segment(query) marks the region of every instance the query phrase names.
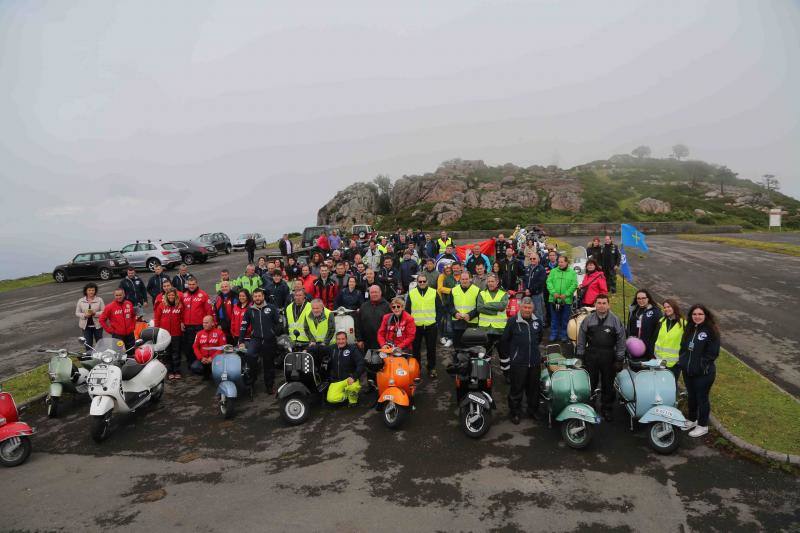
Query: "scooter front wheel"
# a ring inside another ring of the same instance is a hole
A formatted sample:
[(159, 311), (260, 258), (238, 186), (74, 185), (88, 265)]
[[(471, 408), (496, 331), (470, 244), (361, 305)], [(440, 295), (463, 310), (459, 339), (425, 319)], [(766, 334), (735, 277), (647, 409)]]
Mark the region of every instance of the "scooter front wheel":
[(110, 432), (110, 428), (112, 415), (112, 410), (107, 413), (102, 415), (92, 416), (91, 428), (90, 432), (92, 439), (96, 442), (101, 442), (107, 438)]
[(383, 420), (386, 426), (391, 429), (398, 429), (404, 422), (408, 414), (409, 407), (401, 406), (393, 402), (387, 402), (383, 410)]
[(229, 419), (234, 415), (235, 411), (235, 398), (228, 397), (221, 394), (219, 404), (220, 413), (224, 419)]
[(0, 443), (0, 464), (7, 467), (12, 467), (20, 465), (27, 460), (31, 452), (31, 444), (30, 439), (26, 436), (10, 438)]
[(307, 397), (295, 395), (285, 398), (281, 400), (281, 415), (284, 421), (291, 425), (299, 425), (305, 422), (308, 418), (310, 414), (310, 403)]
[(650, 425), (647, 434), (649, 443), (652, 449), (661, 454), (670, 454), (678, 448), (679, 444), (678, 435), (673, 425), (665, 422), (655, 422)]
[(47, 414), (48, 418), (55, 418), (58, 416), (59, 404), (60, 398), (56, 396), (48, 396), (46, 402), (47, 410)]
[(581, 419), (568, 419), (562, 423), (561, 428), (562, 436), (566, 444), (573, 449), (584, 449), (590, 444), (593, 433), (593, 425)]
[(468, 437), (477, 439), (487, 433), (491, 425), (491, 410), (482, 407), (474, 403), (470, 403), (460, 409), (460, 424), (463, 431)]

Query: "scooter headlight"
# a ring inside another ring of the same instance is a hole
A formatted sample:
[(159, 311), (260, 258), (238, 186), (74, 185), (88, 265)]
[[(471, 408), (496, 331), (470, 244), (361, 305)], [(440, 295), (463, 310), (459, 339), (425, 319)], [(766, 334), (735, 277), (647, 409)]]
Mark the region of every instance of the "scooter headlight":
[(113, 362), (115, 358), (114, 354), (108, 353), (102, 355), (101, 360), (104, 364), (109, 364)]
[(0, 426), (5, 425), (6, 423), (6, 418), (4, 417), (0, 417)]

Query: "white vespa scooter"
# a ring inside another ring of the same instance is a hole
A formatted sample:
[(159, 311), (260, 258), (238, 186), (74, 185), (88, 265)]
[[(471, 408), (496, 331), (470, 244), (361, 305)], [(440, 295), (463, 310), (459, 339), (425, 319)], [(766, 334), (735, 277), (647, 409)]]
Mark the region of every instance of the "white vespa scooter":
[(167, 372), (166, 368), (156, 357), (156, 352), (162, 351), (169, 345), (171, 338), (167, 331), (159, 328), (146, 328), (141, 333), (141, 338), (137, 342), (135, 358), (128, 358), (123, 342), (117, 339), (103, 337), (95, 347), (95, 355), (102, 361), (91, 370), (88, 379), (90, 399), (91, 436), (96, 442), (100, 442), (109, 436), (112, 417), (115, 412), (121, 414), (129, 413), (146, 404), (158, 402), (163, 394), (164, 382)]

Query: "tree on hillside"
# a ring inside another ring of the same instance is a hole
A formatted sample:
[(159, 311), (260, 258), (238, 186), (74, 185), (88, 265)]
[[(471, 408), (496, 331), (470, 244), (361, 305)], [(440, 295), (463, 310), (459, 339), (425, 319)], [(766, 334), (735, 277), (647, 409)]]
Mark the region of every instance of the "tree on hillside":
[(724, 195), (724, 183), (732, 184), (736, 182), (738, 174), (734, 172), (726, 166), (722, 166), (717, 168), (714, 174), (715, 179), (719, 184), (720, 190), (720, 194)]
[(692, 188), (696, 188), (699, 181), (703, 181), (703, 178), (708, 178), (711, 167), (707, 164), (701, 161), (687, 161), (682, 165), (690, 180), (690, 184)]
[(775, 175), (769, 174), (763, 174), (760, 184), (765, 189), (767, 197), (771, 200), (771, 193), (780, 189), (780, 184), (778, 180)]
[(641, 145), (634, 149), (631, 153), (640, 160), (651, 155), (651, 151), (650, 147), (645, 145)]
[(677, 144), (672, 147), (672, 154), (674, 158), (680, 161), (681, 159), (689, 156), (689, 149), (687, 145), (681, 144)]
[(388, 175), (380, 174), (373, 179), (373, 183), (377, 186), (379, 194), (378, 203), (379, 212), (384, 213), (389, 213), (391, 210), (390, 194), (392, 189), (391, 179)]

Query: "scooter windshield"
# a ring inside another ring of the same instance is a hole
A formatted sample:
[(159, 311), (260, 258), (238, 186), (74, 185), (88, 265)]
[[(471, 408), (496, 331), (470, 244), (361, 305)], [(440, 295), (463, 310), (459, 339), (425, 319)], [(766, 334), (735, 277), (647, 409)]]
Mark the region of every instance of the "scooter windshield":
[(93, 351), (93, 355), (102, 359), (120, 360), (125, 358), (125, 346), (123, 341), (121, 340), (110, 337), (104, 337), (95, 344)]
[(573, 263), (581, 263), (585, 264), (588, 258), (587, 251), (585, 247), (581, 246), (577, 246), (572, 249)]

